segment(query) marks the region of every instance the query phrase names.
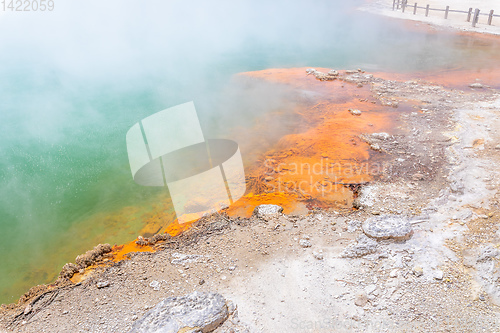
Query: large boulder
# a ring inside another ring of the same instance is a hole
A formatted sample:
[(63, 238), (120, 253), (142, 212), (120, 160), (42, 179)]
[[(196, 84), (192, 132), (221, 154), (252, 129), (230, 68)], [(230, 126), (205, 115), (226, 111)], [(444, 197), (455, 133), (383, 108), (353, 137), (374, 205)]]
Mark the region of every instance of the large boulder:
[(219, 326), (227, 319), (229, 314), (227, 304), (223, 296), (217, 293), (202, 293), (196, 291), (185, 296), (177, 297), (169, 297), (158, 304), (141, 318), (136, 321), (128, 333), (166, 333), (189, 332), (211, 332)]

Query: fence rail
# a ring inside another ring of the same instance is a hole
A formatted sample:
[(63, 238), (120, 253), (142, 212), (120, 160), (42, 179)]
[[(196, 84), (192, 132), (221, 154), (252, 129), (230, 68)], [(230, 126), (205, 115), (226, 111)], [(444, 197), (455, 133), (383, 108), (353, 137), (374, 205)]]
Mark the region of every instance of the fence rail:
[(472, 26), (475, 27), (478, 22), (480, 15), (484, 16), (488, 16), (488, 20), (487, 24), (492, 26), (493, 17), (500, 17), (500, 15), (494, 14), (494, 10), (492, 10), (488, 13), (483, 13), (478, 9), (469, 8), (469, 11), (456, 10), (452, 10), (449, 5), (444, 9), (434, 8), (430, 8), (430, 5), (428, 3), (425, 7), (419, 6), (417, 2), (413, 4), (408, 4), (408, 0), (393, 0), (393, 4), (392, 9), (397, 10), (401, 9), (404, 14), (406, 8), (413, 10), (413, 14), (416, 15), (417, 13), (417, 9), (425, 9), (425, 17), (429, 16), (429, 12), (432, 11), (444, 12), (444, 18), (448, 20), (449, 13), (462, 13), (467, 14), (467, 22), (471, 22)]

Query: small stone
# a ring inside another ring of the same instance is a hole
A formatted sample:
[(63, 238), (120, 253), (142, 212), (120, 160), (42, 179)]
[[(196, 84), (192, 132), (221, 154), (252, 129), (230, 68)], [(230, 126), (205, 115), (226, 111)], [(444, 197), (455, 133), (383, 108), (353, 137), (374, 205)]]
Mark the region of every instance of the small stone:
[(367, 303), (368, 301), (367, 294), (363, 291), (359, 292), (355, 295), (355, 300), (354, 302), (356, 306), (364, 307)]
[(202, 255), (192, 254), (184, 254), (176, 252), (172, 254), (173, 260), (172, 258), (171, 263), (174, 265), (185, 265), (189, 263), (194, 263), (201, 259), (203, 257)]
[(412, 176), (412, 180), (416, 181), (420, 181), (425, 179), (425, 176), (423, 174), (417, 173)]
[(491, 245), (481, 246), (479, 255), (477, 257), (477, 262), (483, 262), (494, 259), (499, 258), (500, 258), (500, 250), (499, 250)]
[(366, 235), (378, 240), (387, 239), (392, 239), (397, 241), (401, 241), (409, 239), (413, 233), (412, 227), (408, 219), (400, 216), (392, 215), (384, 215), (370, 218), (365, 221), (362, 226), (363, 231)]
[(24, 311), (24, 315), (25, 315), (29, 314), (32, 310), (32, 305), (30, 304), (27, 306), (26, 307)]
[(391, 137), (390, 134), (389, 134), (385, 132), (381, 132), (379, 133), (372, 133), (371, 136), (376, 139), (382, 140), (386, 140), (390, 138)]
[(444, 275), (443, 271), (439, 270), (436, 270), (434, 273), (434, 279), (438, 280), (442, 280)]
[(99, 289), (104, 288), (110, 286), (110, 282), (108, 281), (102, 281), (97, 283), (97, 288)]
[(313, 253), (313, 257), (318, 260), (323, 260), (324, 258), (323, 254), (322, 253), (314, 252)]
[(391, 270), (391, 271), (389, 275), (391, 278), (396, 278), (398, 275), (398, 269), (395, 269)]
[(203, 280), (202, 278), (199, 282), (199, 285), (203, 285), (205, 282), (204, 278)]
[(237, 268), (235, 266), (231, 266), (229, 267), (228, 268), (229, 271), (233, 271)]
[(360, 110), (356, 109), (348, 109), (349, 112), (353, 115), (357, 116), (361, 115), (362, 112)]
[(419, 277), (423, 275), (423, 268), (420, 266), (417, 266), (413, 267), (412, 271), (415, 276)]
[(308, 68), (307, 70), (306, 68), (306, 72), (308, 75), (313, 74), (317, 71), (316, 70), (312, 68)]
[(469, 85), (470, 88), (481, 89), (484, 87), (481, 83), (473, 83)]
[(351, 220), (347, 221), (347, 231), (350, 232), (354, 232), (361, 228), (362, 222), (358, 220)]
[(377, 248), (377, 242), (363, 234), (361, 234), (357, 239), (355, 243), (351, 244), (342, 252), (341, 257), (350, 258), (355, 258), (364, 256), (375, 252)]
[(273, 215), (277, 215), (283, 212), (283, 208), (277, 205), (267, 204), (256, 206), (253, 213), (258, 217), (265, 217)]
[(302, 239), (299, 241), (299, 245), (304, 248), (307, 248), (312, 246), (312, 243), (306, 239)]
[(154, 280), (148, 285), (152, 288), (154, 289), (152, 290), (159, 291), (160, 289), (160, 283), (158, 281)]

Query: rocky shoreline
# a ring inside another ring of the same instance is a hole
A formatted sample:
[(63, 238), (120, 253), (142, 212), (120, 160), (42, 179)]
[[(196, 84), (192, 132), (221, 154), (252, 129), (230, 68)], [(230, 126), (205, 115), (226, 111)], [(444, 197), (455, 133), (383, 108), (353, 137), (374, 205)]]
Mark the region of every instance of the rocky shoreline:
[[(461, 89), (452, 89), (419, 79), (403, 81), (386, 79), (360, 71), (323, 71), (307, 69), (290, 69), (302, 71), (302, 75), (325, 84), (338, 80), (355, 87), (369, 87), (373, 100), (382, 107), (408, 109), (399, 113), (397, 133), (363, 133), (359, 139), (372, 150), (392, 157), (377, 179), (360, 186), (352, 208), (311, 208), (304, 214), (283, 214), (278, 206), (259, 209), (249, 218), (234, 217), (222, 212), (202, 219), (177, 237), (159, 236), (153, 241), (141, 239), (138, 244), (154, 246), (155, 251), (130, 254), (130, 260), (110, 261), (111, 246), (103, 244), (77, 258), (75, 264), (67, 264), (54, 285), (35, 287), (16, 304), (0, 308), (0, 327), (7, 331), (24, 332), (144, 332), (152, 329), (151, 320), (157, 313), (170, 314), (162, 325), (179, 324), (168, 332), (316, 332), (320, 331), (399, 332), (408, 331), (499, 332), (500, 322), (500, 234), (498, 230), (500, 203), (497, 191), (500, 177), (500, 92), (496, 89), (470, 81)], [(70, 280), (74, 274), (87, 267), (87, 273), (78, 283)], [(172, 314), (176, 301), (184, 304), (183, 311)], [(365, 112), (361, 107), (359, 115), (346, 110), (352, 118), (365, 117)]]

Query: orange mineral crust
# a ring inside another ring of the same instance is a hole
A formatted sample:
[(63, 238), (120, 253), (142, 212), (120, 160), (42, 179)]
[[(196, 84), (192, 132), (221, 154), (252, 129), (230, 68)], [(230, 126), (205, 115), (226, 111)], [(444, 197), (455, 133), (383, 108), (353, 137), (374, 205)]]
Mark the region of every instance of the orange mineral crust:
[(153, 252), (153, 248), (151, 246), (145, 245), (143, 246), (136, 244), (135, 240), (126, 244), (117, 246), (115, 245), (112, 249), (112, 253), (113, 255), (112, 260), (116, 262), (126, 259), (128, 259), (128, 255), (129, 253), (138, 252)]
[[(288, 109), (275, 111), (282, 117), (292, 114), (298, 117), (297, 129), (291, 129), (276, 139), (267, 143), (264, 148), (249, 140), (239, 142), (244, 159), (247, 187), (246, 194), (226, 210), (230, 217), (249, 217), (257, 205), (264, 204), (276, 204), (282, 206), (285, 214), (304, 214), (315, 207), (351, 208), (356, 195), (357, 186), (379, 178), (385, 165), (391, 157), (383, 152), (373, 150), (362, 138), (364, 134), (380, 132), (396, 134), (398, 114), (412, 110), (416, 101), (399, 101), (399, 108), (384, 105), (374, 97), (369, 85), (362, 86), (341, 80), (321, 81), (306, 73), (306, 67), (305, 68), (273, 69), (239, 74), (236, 79), (244, 83), (241, 89), (253, 85), (263, 85), (268, 88), (270, 83), (292, 91), (294, 98)], [(202, 213), (193, 215), (190, 223), (179, 223), (175, 216), (170, 199), (165, 199), (150, 213), (142, 217), (144, 224), (140, 234), (147, 238), (159, 232), (163, 232), (175, 237), (190, 228), (193, 223), (202, 217)], [(126, 244), (113, 247), (110, 260), (115, 262), (128, 259), (128, 254), (134, 252), (153, 252), (155, 247), (148, 245), (138, 245), (135, 240)], [(238, 128), (235, 137), (251, 137), (253, 133), (259, 133), (259, 140), (265, 140), (265, 133), (274, 131), (276, 124), (265, 121), (256, 121), (254, 125), (244, 129)], [(79, 274), (75, 274), (75, 281), (82, 278)], [(328, 69), (316, 68), (327, 73)], [(165, 224), (173, 220), (166, 228)]]
[[(372, 150), (360, 137), (363, 133), (386, 132), (394, 134), (397, 115), (407, 109), (411, 103), (395, 108), (383, 105), (373, 97), (369, 86), (360, 86), (339, 80), (329, 81), (321, 81), (306, 73), (306, 68), (292, 68), (290, 69), (273, 69), (239, 74), (242, 80), (254, 80), (253, 84), (269, 82), (290, 87), (299, 96), (292, 112), (299, 114), (308, 126), (297, 133), (286, 134), (269, 150), (262, 153), (256, 162), (246, 167), (247, 190), (249, 194), (230, 207), (229, 214), (249, 216), (255, 206), (264, 203), (275, 203), (283, 206), (286, 211), (293, 212), (299, 202), (304, 204), (309, 208), (316, 206), (327, 207), (351, 207), (355, 194), (351, 189), (352, 185), (369, 182), (379, 175), (384, 163), (389, 157), (383, 153)], [(326, 73), (330, 69), (316, 69)], [(246, 143), (241, 143), (244, 152)]]

